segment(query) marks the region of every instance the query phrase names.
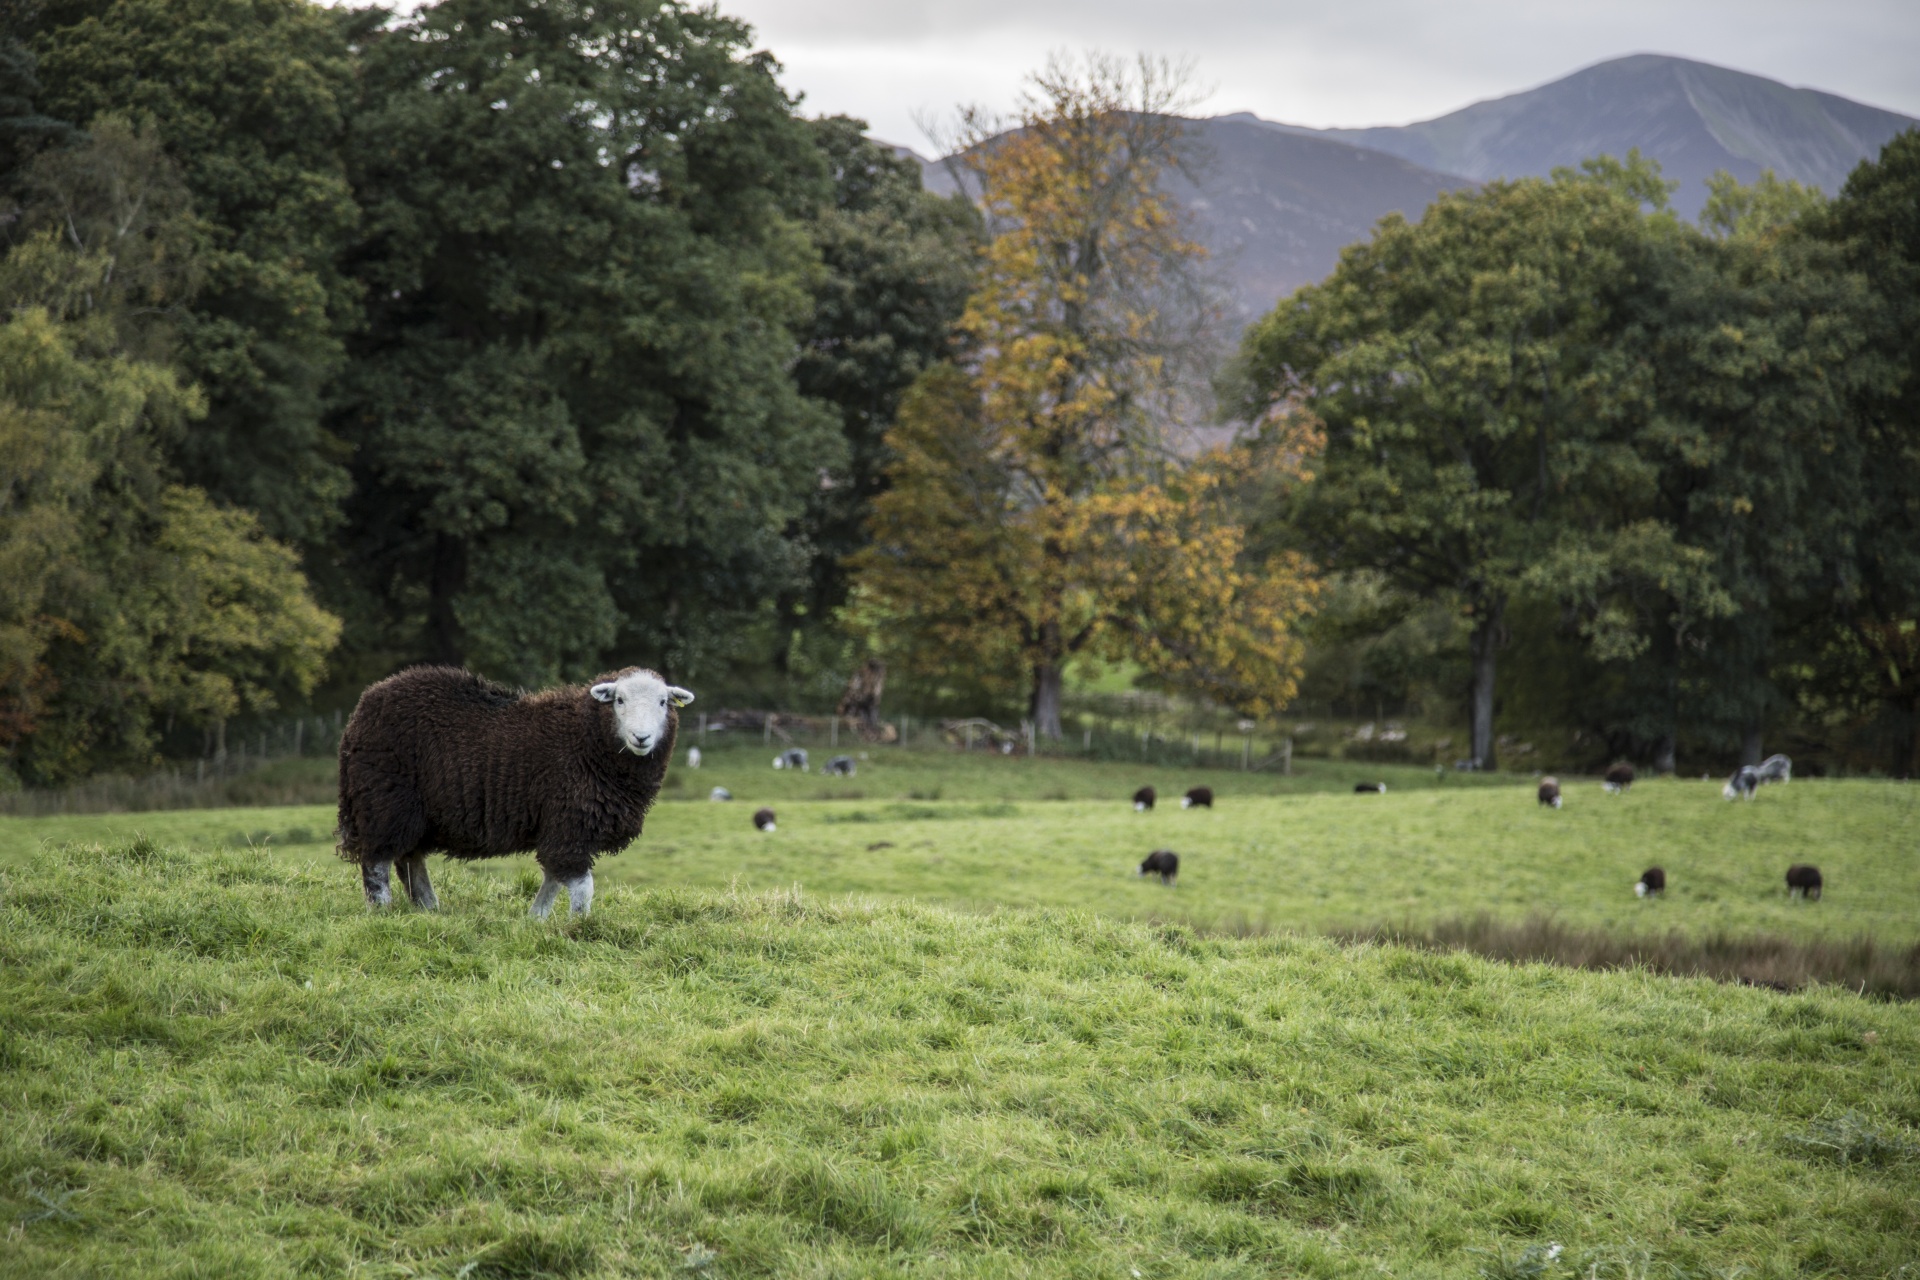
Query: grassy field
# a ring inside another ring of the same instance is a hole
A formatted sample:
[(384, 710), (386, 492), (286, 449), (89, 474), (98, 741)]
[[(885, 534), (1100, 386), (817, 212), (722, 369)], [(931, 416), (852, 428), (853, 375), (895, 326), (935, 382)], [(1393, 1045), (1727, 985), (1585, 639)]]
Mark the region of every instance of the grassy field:
[[(1827, 987), (1796, 995), (1630, 973), (1597, 974), (1291, 936), (1235, 938), (1063, 909), (970, 913), (810, 894), (643, 887), (644, 860), (629, 856), (585, 923), (526, 921), (524, 875), (446, 869), (443, 913), (366, 913), (335, 865), (244, 850), (185, 853), (140, 843), (17, 854), (0, 874), (0, 1274), (237, 1277), (987, 1276), (1910, 1277), (1920, 1252), (1920, 1015)], [(666, 806), (658, 839), (724, 850), (740, 807)], [(843, 802), (776, 834), (800, 844), (888, 830)], [(892, 819), (896, 832), (964, 832), (983, 858), (1015, 814)], [(1414, 831), (1418, 802), (1447, 795), (1310, 818)], [(1333, 802), (1262, 801), (1276, 823)], [(1063, 824), (1103, 822), (1096, 807), (1067, 805)]]
[[(1568, 926), (1642, 935), (1675, 931), (1694, 937), (1764, 934), (1802, 940), (1870, 937), (1891, 945), (1920, 944), (1920, 786), (1862, 781), (1806, 781), (1767, 788), (1753, 804), (1724, 802), (1717, 781), (1645, 780), (1624, 797), (1607, 797), (1596, 782), (1569, 780), (1562, 810), (1540, 809), (1529, 781), (1374, 767), (1363, 776), (1388, 778), (1387, 795), (1353, 795), (1360, 766), (1308, 760), (1295, 777), (912, 753), (871, 761), (857, 778), (837, 781), (771, 770), (759, 751), (737, 751), (698, 771), (684, 770), (636, 847), (599, 865), (603, 887), (801, 889), (816, 895), (861, 894), (965, 908), (1048, 905), (1234, 932), (1403, 929), (1482, 914), (1512, 924), (1543, 913)], [(176, 845), (257, 845), (298, 862), (325, 861), (341, 896), (357, 893), (354, 874), (331, 860), (332, 808), (314, 806), (0, 820), (0, 865), (47, 840), (107, 841), (139, 834)], [(1816, 905), (1787, 899), (1783, 871), (1799, 860), (1822, 867), (1828, 891)], [(1182, 877), (1172, 891), (1132, 874), (1142, 856), (1162, 846), (1182, 854)], [(1653, 863), (1665, 866), (1671, 886), (1664, 900), (1636, 900), (1631, 885)], [(1201, 780), (1216, 788), (1216, 809), (1180, 811), (1172, 797)], [(1152, 781), (1167, 799), (1150, 814), (1136, 814), (1126, 800), (1140, 781)], [(483, 864), (478, 873), (514, 882), (530, 874), (529, 858)], [(749, 814), (761, 803), (776, 807), (779, 830), (768, 836), (751, 829)], [(691, 799), (715, 784), (733, 790), (732, 805)]]

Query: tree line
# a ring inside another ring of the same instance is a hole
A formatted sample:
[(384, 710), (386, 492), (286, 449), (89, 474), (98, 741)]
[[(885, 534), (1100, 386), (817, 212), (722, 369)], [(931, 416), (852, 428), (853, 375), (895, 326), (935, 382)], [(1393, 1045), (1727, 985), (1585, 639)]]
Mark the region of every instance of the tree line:
[(785, 626), (831, 611), (879, 474), (882, 435), (908, 382), (944, 355), (970, 283), (980, 222), (969, 203), (924, 194), (916, 164), (871, 141), (857, 120), (804, 118), (743, 24), (695, 5), (557, 0), (443, 0), (402, 18), (293, 0), (13, 0), (0, 53), (0, 191), (5, 197), (4, 329), (0, 329), (0, 746), (11, 774), (37, 784), (144, 762), (229, 716), (300, 704), (322, 679), (348, 690), (410, 661), (459, 661), (527, 685), (589, 674), (620, 654), (683, 673), (761, 659)]
[(1378, 683), (1401, 690), (1454, 654), (1453, 677), (1466, 688), (1472, 762), (1496, 763), (1496, 721), (1585, 734), (1585, 757), (1628, 756), (1671, 771), (1679, 758), (1757, 760), (1765, 742), (1809, 749), (1839, 763), (1920, 773), (1920, 386), (1914, 378), (1920, 299), (1920, 135), (1909, 131), (1858, 168), (1833, 200), (1769, 175), (1745, 188), (1721, 174), (1697, 226), (1673, 216), (1657, 168), (1636, 156), (1443, 196), (1416, 222), (1390, 216), (1323, 283), (1296, 291), (1247, 334), (1238, 371), (1238, 412), (1265, 431), (1311, 423), (1324, 437), (1313, 483), (1297, 485), (1267, 512), (1266, 537), (1311, 555), (1339, 584), (1320, 625), (1327, 640), (1366, 638), (1380, 658)]
[(1920, 143), (1903, 136), (1831, 201), (1789, 183), (1720, 184), (1697, 227), (1671, 215), (1657, 170), (1637, 157), (1445, 195), (1417, 221), (1390, 217), (1323, 282), (1284, 299), (1231, 350), (1215, 277), (1165, 179), (1200, 166), (1178, 66), (1092, 57), (1049, 63), (1011, 118), (964, 115), (951, 166), (966, 190), (944, 199), (856, 120), (807, 118), (745, 26), (711, 9), (631, 0), (443, 0), (403, 16), (288, 0), (6, 0), (0, 83), (0, 747), (8, 777), (43, 785), (188, 749), (230, 718), (339, 698), (410, 661), (451, 661), (532, 686), (639, 659), (710, 688), (832, 687), (862, 660), (883, 659), (928, 697), (1009, 709), (1057, 737), (1070, 672), (1089, 662), (1256, 716), (1305, 695), (1458, 698), (1479, 764), (1496, 764), (1496, 725), (1572, 731), (1585, 752), (1660, 764), (1810, 733), (1880, 767), (1920, 767), (1920, 459), (1913, 386)]

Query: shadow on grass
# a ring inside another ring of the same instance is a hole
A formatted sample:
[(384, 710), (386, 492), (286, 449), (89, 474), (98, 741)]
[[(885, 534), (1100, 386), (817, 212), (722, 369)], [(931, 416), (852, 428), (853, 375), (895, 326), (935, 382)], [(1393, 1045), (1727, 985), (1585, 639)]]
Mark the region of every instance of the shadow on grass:
[(1920, 999), (1920, 943), (1900, 947), (1862, 936), (1841, 940), (1800, 940), (1765, 934), (1740, 937), (1714, 934), (1693, 938), (1674, 930), (1663, 935), (1616, 935), (1600, 929), (1570, 926), (1546, 915), (1533, 915), (1518, 923), (1483, 915), (1456, 917), (1424, 925), (1377, 926), (1360, 930), (1336, 931), (1332, 936), (1344, 941), (1390, 943), (1432, 950), (1463, 951), (1514, 963), (1543, 962), (1594, 970), (1643, 968), (1671, 976), (1699, 977), (1789, 991), (1817, 982), (1846, 987), (1866, 996), (1887, 999)]

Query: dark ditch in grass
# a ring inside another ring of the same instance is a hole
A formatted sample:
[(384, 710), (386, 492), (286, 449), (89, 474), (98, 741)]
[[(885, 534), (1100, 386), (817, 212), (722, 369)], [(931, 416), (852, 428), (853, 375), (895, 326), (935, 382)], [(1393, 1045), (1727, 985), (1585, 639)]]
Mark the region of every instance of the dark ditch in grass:
[(1776, 935), (1690, 937), (1676, 930), (1662, 935), (1616, 935), (1600, 929), (1573, 927), (1546, 915), (1533, 915), (1520, 922), (1503, 921), (1485, 914), (1418, 925), (1408, 924), (1332, 932), (1341, 941), (1386, 943), (1443, 951), (1463, 951), (1511, 963), (1543, 962), (1590, 970), (1646, 969), (1671, 976), (1706, 978), (1791, 992), (1817, 982), (1844, 987), (1870, 998), (1906, 1000), (1920, 998), (1920, 944), (1892, 945), (1864, 936), (1840, 940), (1798, 940)]

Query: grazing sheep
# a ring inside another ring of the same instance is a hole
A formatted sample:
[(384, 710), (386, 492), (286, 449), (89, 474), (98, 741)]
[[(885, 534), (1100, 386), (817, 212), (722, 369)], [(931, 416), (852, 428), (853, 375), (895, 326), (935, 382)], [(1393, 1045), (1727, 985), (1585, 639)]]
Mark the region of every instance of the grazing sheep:
[(1173, 885), (1178, 875), (1179, 859), (1178, 854), (1170, 850), (1156, 850), (1149, 854), (1147, 858), (1141, 863), (1137, 873), (1140, 876), (1157, 875), (1164, 885)]
[(1786, 880), (1790, 897), (1817, 901), (1821, 897), (1823, 885), (1822, 876), (1818, 868), (1808, 864), (1796, 864), (1789, 867), (1786, 873)]
[(823, 776), (835, 776), (852, 777), (856, 775), (856, 763), (853, 757), (846, 755), (840, 755), (831, 758), (823, 768)]
[(792, 769), (804, 772), (809, 771), (808, 754), (803, 748), (790, 748), (773, 759), (773, 766), (776, 770), (783, 769)]
[(1655, 866), (1647, 869), (1634, 887), (1637, 898), (1663, 894), (1666, 887), (1666, 879), (1664, 871), (1661, 867)]
[(1760, 782), (1758, 771), (1752, 766), (1741, 766), (1729, 779), (1723, 788), (1723, 797), (1730, 801), (1741, 798), (1751, 801), (1757, 792)]
[(571, 685), (525, 696), (456, 667), (414, 667), (365, 690), (339, 740), (338, 848), (342, 857), (360, 866), (366, 900), (376, 908), (391, 903), (390, 876), (397, 863), (401, 882), (417, 907), (437, 907), (424, 859), (435, 850), (460, 859), (482, 859), (532, 851), (545, 875), (531, 914), (545, 918), (562, 887), (576, 916), (590, 911), (595, 858), (622, 848), (639, 835), (671, 760), (680, 709), (695, 697), (649, 670), (631, 667), (603, 676), (587, 687)]
[(1204, 807), (1212, 809), (1214, 801), (1214, 796), (1210, 787), (1202, 786), (1196, 786), (1188, 790), (1183, 797), (1181, 802), (1182, 808)]
[(701, 749), (697, 746), (689, 748), (687, 764), (690, 769), (697, 769), (701, 767), (702, 757)]
[(1388, 786), (1383, 782), (1370, 783), (1363, 782), (1355, 785), (1353, 790), (1355, 794), (1367, 793), (1372, 794), (1385, 794)]
[(1151, 785), (1141, 787), (1135, 792), (1132, 798), (1133, 806), (1137, 812), (1151, 811), (1154, 807), (1156, 800), (1156, 791)]
[(1792, 763), (1789, 757), (1782, 754), (1774, 754), (1755, 767), (1756, 775), (1761, 783), (1789, 783), (1791, 779)]
[(1624, 794), (1629, 790), (1635, 779), (1636, 775), (1634, 768), (1630, 763), (1621, 760), (1608, 768), (1603, 776), (1603, 789), (1610, 794)]
[(772, 832), (776, 830), (775, 815), (774, 810), (768, 807), (762, 807), (753, 814), (752, 821), (755, 828), (763, 832)]
[(1549, 776), (1542, 778), (1537, 791), (1538, 803), (1543, 806), (1549, 806), (1555, 809), (1562, 808), (1562, 800), (1561, 789), (1557, 778)]
[(732, 801), (734, 797), (729, 790), (721, 786), (714, 786), (709, 793), (709, 801), (720, 802)]

